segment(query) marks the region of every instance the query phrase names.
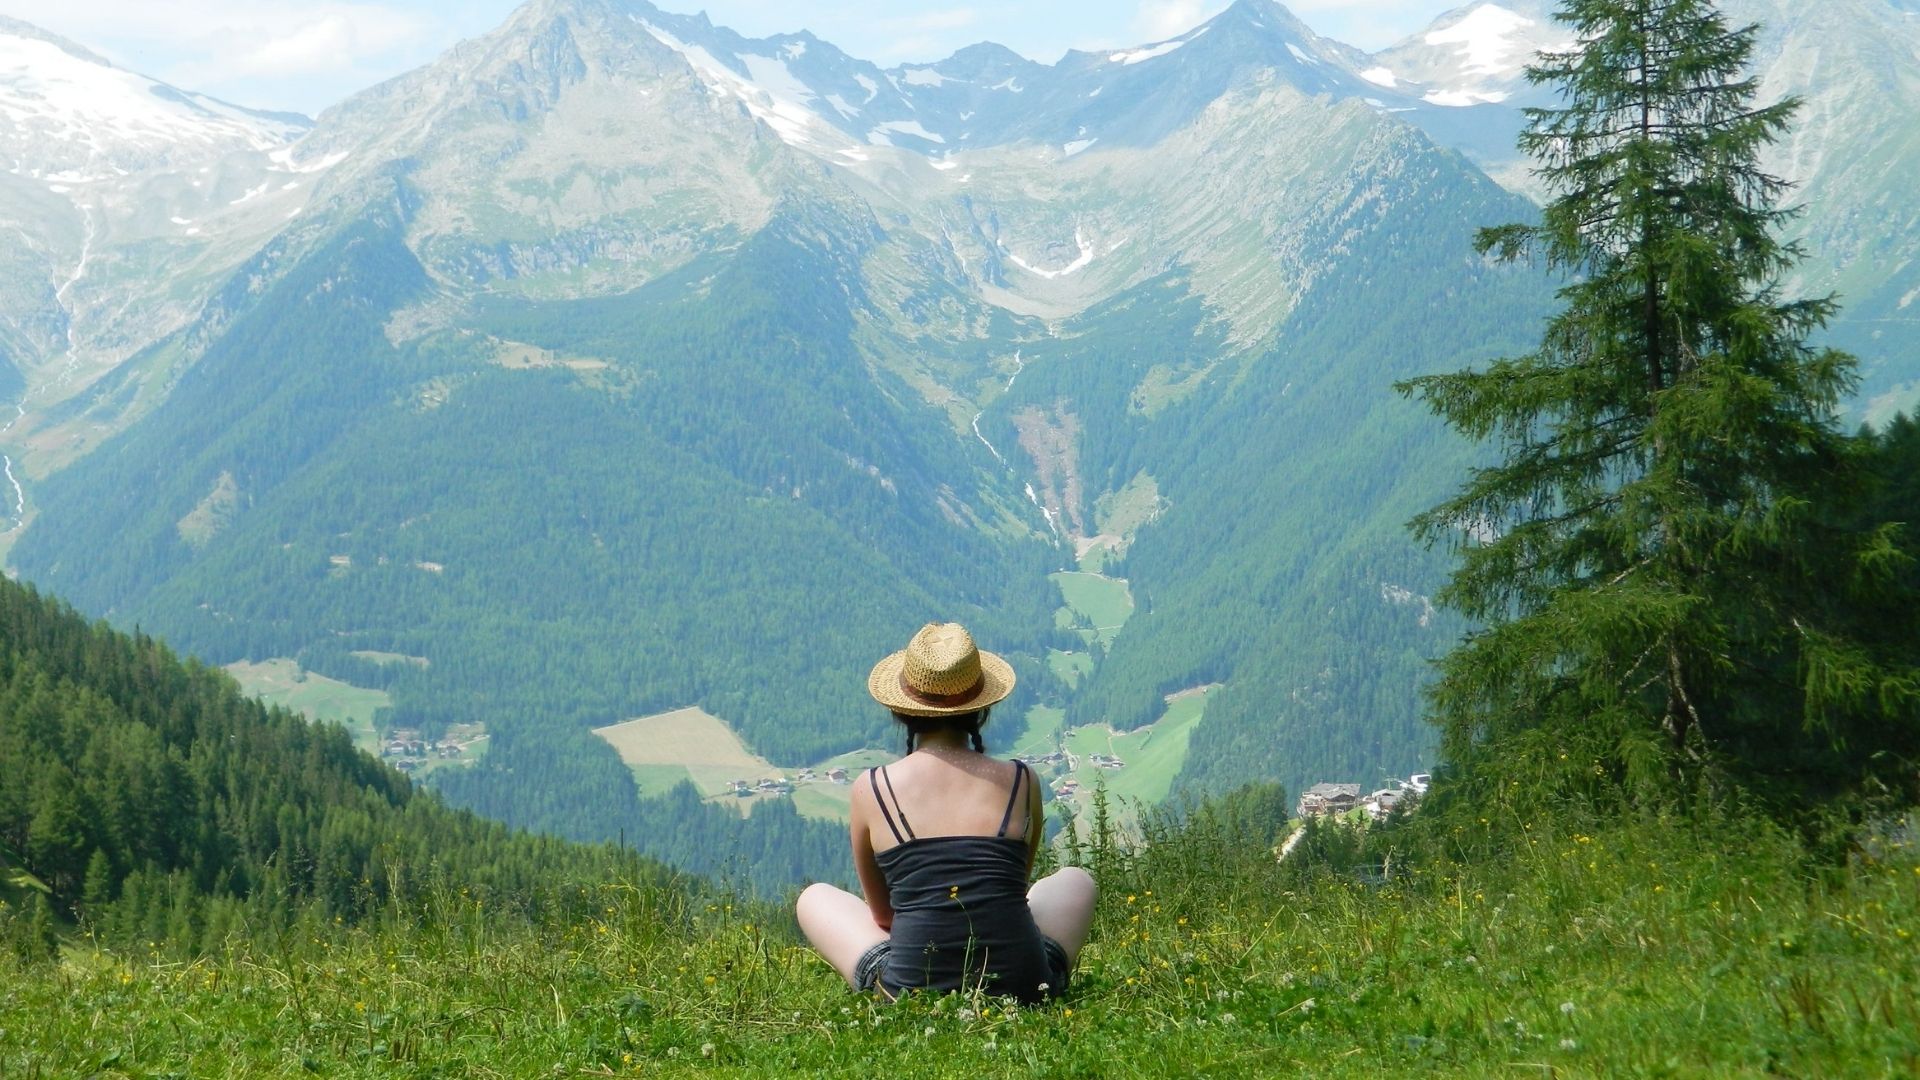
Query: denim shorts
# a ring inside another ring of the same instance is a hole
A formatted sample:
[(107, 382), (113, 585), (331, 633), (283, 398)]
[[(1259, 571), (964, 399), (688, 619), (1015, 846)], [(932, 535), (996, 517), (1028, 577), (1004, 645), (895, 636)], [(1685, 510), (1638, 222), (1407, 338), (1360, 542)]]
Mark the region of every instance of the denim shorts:
[[(884, 940), (872, 946), (859, 957), (854, 967), (854, 989), (863, 992), (886, 991), (891, 998), (894, 988), (883, 987), (881, 978), (892, 949), (891, 940)], [(1070, 976), (1071, 968), (1065, 948), (1050, 936), (1042, 935), (1042, 943), (1048, 967), (1056, 976), (1046, 985), (1047, 997), (1057, 997), (1065, 992)]]

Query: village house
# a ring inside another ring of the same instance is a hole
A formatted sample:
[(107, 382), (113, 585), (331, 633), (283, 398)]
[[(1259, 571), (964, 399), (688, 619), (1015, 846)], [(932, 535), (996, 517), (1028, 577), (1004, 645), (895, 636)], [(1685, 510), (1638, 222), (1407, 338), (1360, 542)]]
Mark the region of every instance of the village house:
[(1408, 789), (1388, 787), (1378, 790), (1368, 795), (1362, 804), (1371, 819), (1378, 820), (1383, 819), (1408, 795)]
[(1319, 816), (1344, 813), (1353, 809), (1360, 802), (1360, 785), (1351, 783), (1318, 783), (1300, 797), (1297, 807), (1297, 814), (1301, 817)]

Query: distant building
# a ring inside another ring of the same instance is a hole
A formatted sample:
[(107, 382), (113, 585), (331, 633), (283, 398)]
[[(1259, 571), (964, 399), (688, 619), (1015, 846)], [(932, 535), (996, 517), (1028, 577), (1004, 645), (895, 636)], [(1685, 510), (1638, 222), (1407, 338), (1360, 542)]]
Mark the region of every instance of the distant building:
[(1348, 783), (1318, 783), (1300, 797), (1297, 807), (1297, 816), (1306, 817), (1345, 813), (1360, 803), (1360, 785)]
[(848, 783), (849, 779), (848, 770), (842, 767), (835, 767), (828, 770), (827, 777), (829, 781), (836, 783)]
[(1362, 804), (1371, 818), (1377, 820), (1385, 818), (1406, 796), (1406, 789), (1386, 788), (1375, 791), (1367, 796)]

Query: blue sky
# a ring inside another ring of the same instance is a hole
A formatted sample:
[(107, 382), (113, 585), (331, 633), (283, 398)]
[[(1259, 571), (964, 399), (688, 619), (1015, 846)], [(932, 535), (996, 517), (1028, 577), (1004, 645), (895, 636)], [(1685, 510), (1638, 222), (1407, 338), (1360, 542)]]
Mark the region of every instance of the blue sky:
[[(520, 0), (0, 0), (0, 11), (71, 38), (126, 68), (251, 107), (317, 112), (358, 90), (427, 62), (456, 41), (484, 33), (501, 23)], [(1178, 34), (1227, 7), (1228, 0), (657, 0), (667, 11), (706, 11), (714, 21), (755, 37), (803, 28), (882, 66), (937, 59), (978, 40), (996, 41), (1040, 61), (1053, 62), (1068, 48), (1096, 49), (1155, 41)], [(1435, 16), (1468, 0), (1298, 0), (1286, 5), (1317, 32), (1365, 48), (1379, 48), (1420, 30)]]

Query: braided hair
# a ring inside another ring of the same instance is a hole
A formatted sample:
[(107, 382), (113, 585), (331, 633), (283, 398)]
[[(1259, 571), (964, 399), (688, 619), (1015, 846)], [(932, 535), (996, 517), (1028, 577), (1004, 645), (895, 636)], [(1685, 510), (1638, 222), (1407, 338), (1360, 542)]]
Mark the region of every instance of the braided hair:
[(969, 712), (939, 716), (913, 716), (895, 712), (893, 716), (906, 730), (906, 753), (911, 754), (915, 749), (920, 736), (943, 730), (952, 730), (966, 735), (972, 750), (985, 754), (985, 745), (979, 730), (989, 718), (991, 706)]

